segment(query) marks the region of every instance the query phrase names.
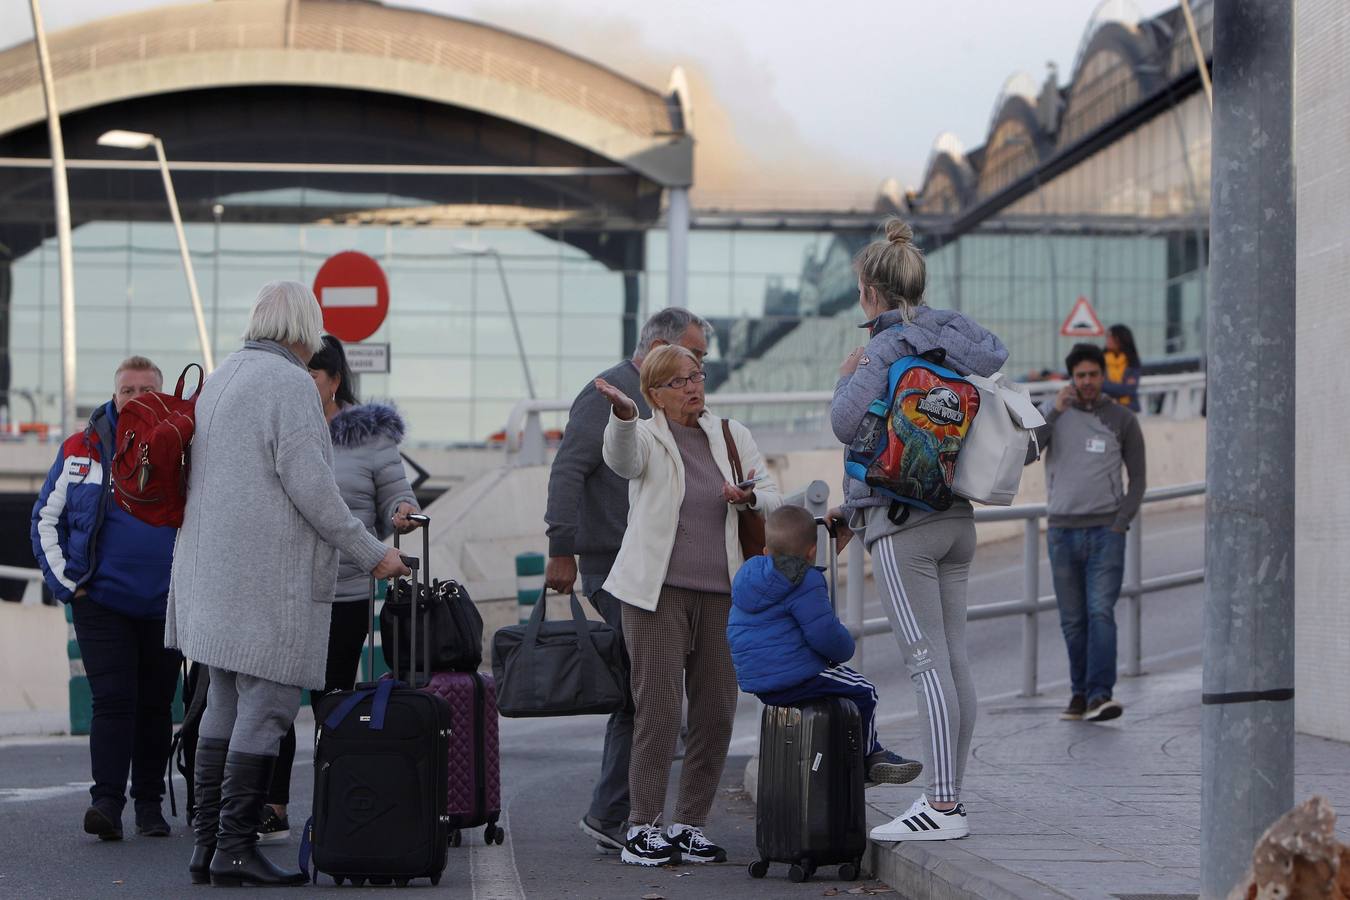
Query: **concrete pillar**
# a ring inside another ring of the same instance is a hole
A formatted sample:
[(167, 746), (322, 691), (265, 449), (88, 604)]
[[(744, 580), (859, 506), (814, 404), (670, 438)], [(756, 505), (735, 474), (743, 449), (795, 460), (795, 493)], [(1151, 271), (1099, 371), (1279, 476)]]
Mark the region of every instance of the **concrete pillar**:
[(1350, 534), (1350, 472), (1344, 449), (1350, 445), (1350, 418), (1334, 409), (1344, 375), (1344, 336), (1350, 332), (1350, 311), (1344, 300), (1350, 274), (1350, 158), (1344, 153), (1350, 129), (1350, 81), (1345, 76), (1350, 50), (1350, 6), (1342, 0), (1299, 0), (1295, 40), (1299, 60), (1294, 96), (1299, 211), (1297, 253), (1297, 380), (1303, 387), (1294, 406), (1304, 436), (1294, 442), (1297, 462), (1294, 472), (1298, 557), (1295, 569), (1298, 592), (1295, 623), (1296, 655), (1296, 724), (1299, 731), (1350, 742), (1350, 655), (1345, 651), (1350, 628), (1350, 605), (1346, 601), (1346, 586), (1350, 581), (1350, 559), (1345, 552)]
[(690, 212), (688, 188), (680, 187), (668, 189), (668, 214), (667, 218), (668, 240), (668, 306), (688, 307), (688, 239), (690, 224)]
[(1294, 506), (1295, 436), (1305, 432), (1295, 418), (1295, 212), (1292, 121), (1293, 7), (1291, 0), (1219, 0), (1215, 3), (1211, 234), (1212, 248), (1208, 325), (1209, 399), (1207, 426), (1207, 556), (1202, 711), (1202, 899), (1223, 900), (1245, 871), (1257, 838), (1293, 804), (1294, 714)]

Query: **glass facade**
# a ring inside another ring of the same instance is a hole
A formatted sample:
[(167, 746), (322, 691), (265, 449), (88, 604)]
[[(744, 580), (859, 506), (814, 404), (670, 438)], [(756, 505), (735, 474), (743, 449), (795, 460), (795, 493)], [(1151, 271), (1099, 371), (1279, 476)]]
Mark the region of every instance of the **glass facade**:
[[(238, 348), (259, 285), (282, 277), (310, 284), (325, 259), (342, 250), (359, 250), (379, 260), (390, 283), (390, 314), (370, 341), (391, 344), (391, 374), (360, 376), (362, 396), (395, 399), (407, 416), (413, 442), (479, 443), (503, 427), (512, 405), (529, 394), (495, 258), (470, 252), (475, 245), (500, 252), (535, 392), (545, 398), (571, 396), (586, 379), (610, 365), (621, 353), (625, 295), (623, 271), (612, 271), (566, 241), (527, 230), (236, 224), (186, 227), (207, 322), (217, 360)], [(111, 396), (111, 376), (119, 361), (132, 353), (150, 356), (172, 380), (183, 366), (201, 358), (174, 232), (168, 223), (102, 222), (75, 229), (79, 406), (90, 407)], [(57, 255), (54, 238), (12, 264), (10, 348), (12, 391), (33, 396), (39, 421), (57, 422), (61, 379)], [(23, 400), (15, 399), (12, 414), (27, 419), (32, 415)]]

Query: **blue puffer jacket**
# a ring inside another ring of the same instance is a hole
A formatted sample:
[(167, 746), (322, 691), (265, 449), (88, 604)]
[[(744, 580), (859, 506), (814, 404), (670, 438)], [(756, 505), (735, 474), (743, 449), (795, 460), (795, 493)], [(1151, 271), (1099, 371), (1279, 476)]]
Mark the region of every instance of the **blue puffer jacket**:
[(797, 585), (776, 568), (770, 556), (757, 556), (747, 561), (737, 573), (732, 586), (732, 602), (727, 633), (740, 688), (747, 693), (766, 693), (786, 689), (816, 676), (833, 663), (843, 663), (854, 655), (855, 642), (833, 611), (824, 577), (818, 569), (809, 569)]
[(50, 589), (58, 599), (68, 603), (78, 589), (84, 588), (91, 600), (135, 618), (164, 618), (176, 529), (148, 525), (125, 511), (113, 501), (109, 469), (105, 463), (115, 442), (117, 414), (113, 401), (95, 410), (85, 430), (66, 439), (60, 449), (33, 508), (30, 531), (34, 554)]

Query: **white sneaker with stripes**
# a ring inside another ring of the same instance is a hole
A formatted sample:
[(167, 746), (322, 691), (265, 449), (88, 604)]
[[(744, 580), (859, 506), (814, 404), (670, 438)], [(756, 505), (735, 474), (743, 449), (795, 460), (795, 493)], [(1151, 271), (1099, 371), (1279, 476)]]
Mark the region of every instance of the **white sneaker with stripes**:
[(873, 841), (932, 841), (965, 838), (970, 832), (968, 820), (963, 804), (958, 803), (954, 809), (946, 812), (937, 810), (930, 806), (926, 797), (921, 795), (906, 812), (888, 823), (872, 829), (869, 835)]

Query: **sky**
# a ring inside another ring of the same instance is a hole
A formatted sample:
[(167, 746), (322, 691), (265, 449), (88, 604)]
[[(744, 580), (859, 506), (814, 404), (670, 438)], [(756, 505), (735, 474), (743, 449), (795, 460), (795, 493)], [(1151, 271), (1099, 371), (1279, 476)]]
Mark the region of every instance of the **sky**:
[[(630, 0), (622, 5), (606, 0), (402, 0), (391, 4), (479, 20), (546, 40), (663, 90), (674, 64), (686, 68), (693, 93), (697, 185), (706, 203), (724, 195), (732, 202), (747, 195), (872, 194), (887, 177), (917, 189), (935, 136), (949, 130), (969, 149), (984, 142), (994, 103), (1007, 76), (1022, 70), (1041, 83), (1053, 61), (1062, 85), (1068, 82), (1078, 45), (1097, 4), (1088, 0), (831, 0), (827, 3), (770, 0)], [(168, 5), (161, 0), (41, 0), (48, 32), (102, 17)], [(32, 38), (27, 2), (6, 0), (0, 4), (0, 47)], [(1176, 5), (1177, 0), (1106, 0), (1106, 6), (1150, 16)]]

